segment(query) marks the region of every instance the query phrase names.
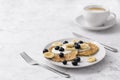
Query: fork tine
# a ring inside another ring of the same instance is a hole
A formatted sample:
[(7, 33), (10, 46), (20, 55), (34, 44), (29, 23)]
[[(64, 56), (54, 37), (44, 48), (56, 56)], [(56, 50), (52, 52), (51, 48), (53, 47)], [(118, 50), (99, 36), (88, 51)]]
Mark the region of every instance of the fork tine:
[(34, 60), (29, 56), (25, 53), (27, 52), (23, 52), (19, 54), (23, 57), (23, 58), (25, 61), (29, 63), (30, 62)]

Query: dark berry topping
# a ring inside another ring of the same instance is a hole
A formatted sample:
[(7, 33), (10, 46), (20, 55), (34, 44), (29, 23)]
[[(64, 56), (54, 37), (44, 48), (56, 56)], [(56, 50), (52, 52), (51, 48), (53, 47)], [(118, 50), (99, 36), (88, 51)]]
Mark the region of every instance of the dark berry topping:
[(76, 61), (72, 61), (72, 65), (77, 66), (78, 64), (78, 62)]
[(59, 57), (63, 58), (61, 57), (64, 57), (64, 55), (65, 54), (61, 53), (60, 52)]
[(56, 45), (55, 50), (59, 50), (59, 48), (61, 47), (57, 46)]
[(77, 42), (81, 44), (85, 42), (82, 41)]
[(74, 44), (75, 45), (79, 45), (76, 41)]
[(80, 49), (80, 45), (78, 44), (77, 43), (74, 47), (76, 48), (74, 49)]
[(73, 60), (73, 61), (78, 62), (76, 58), (74, 59)]
[(64, 51), (64, 49), (65, 48), (61, 47), (60, 46), (59, 51)]
[(44, 49), (43, 52), (43, 53), (48, 52), (48, 49)]
[(79, 62), (81, 61), (80, 57), (77, 57), (73, 60)]
[(68, 41), (64, 41), (63, 44), (69, 43), (68, 42)]
[(67, 63), (67, 61), (65, 60), (62, 62), (65, 66)]

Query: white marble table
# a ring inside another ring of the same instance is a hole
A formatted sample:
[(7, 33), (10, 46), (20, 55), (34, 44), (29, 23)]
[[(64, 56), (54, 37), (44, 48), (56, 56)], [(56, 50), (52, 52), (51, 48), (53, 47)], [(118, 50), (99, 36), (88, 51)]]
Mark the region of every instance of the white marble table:
[[(44, 61), (43, 57), (42, 56), (42, 50), (46, 44), (54, 40), (55, 40), (68, 37), (74, 37), (71, 32), (75, 32), (88, 36), (117, 48), (120, 50), (120, 23), (118, 22), (113, 28), (103, 31), (91, 31), (83, 29), (82, 29), (77, 25), (73, 22), (75, 17), (81, 14), (81, 11), (84, 6), (90, 4), (101, 4), (106, 6), (109, 7), (112, 12), (116, 13), (117, 17), (117, 21), (119, 21), (120, 19), (120, 11), (119, 13), (120, 1), (118, 0), (0, 0), (0, 44), (3, 48), (0, 48), (0, 80), (46, 80), (47, 78), (57, 76), (57, 75), (49, 71), (39, 67), (32, 66), (28, 64), (20, 57), (19, 53), (23, 51), (25, 51), (31, 56), (38, 61)], [(105, 59), (99, 63), (93, 66), (79, 69), (66, 69), (50, 65), (59, 70), (60, 70), (64, 71), (72, 75), (73, 75), (76, 80), (119, 80), (120, 78), (120, 52), (116, 53), (113, 53), (109, 51), (107, 51), (107, 55)]]

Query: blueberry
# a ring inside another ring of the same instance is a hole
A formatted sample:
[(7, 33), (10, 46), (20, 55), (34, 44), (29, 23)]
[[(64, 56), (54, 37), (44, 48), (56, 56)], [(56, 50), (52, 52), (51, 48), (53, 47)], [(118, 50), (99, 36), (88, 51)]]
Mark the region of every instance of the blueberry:
[(64, 51), (64, 49), (65, 48), (61, 47), (60, 46), (59, 51)]
[(43, 52), (43, 53), (48, 52), (48, 49), (44, 49)]
[(81, 44), (85, 42), (82, 41), (77, 42)]
[(77, 57), (73, 60), (79, 62), (81, 61), (80, 57)]
[(80, 49), (80, 45), (78, 44), (77, 43), (74, 47), (76, 48), (74, 49)]
[(61, 53), (60, 52), (59, 57), (63, 58), (61, 57), (64, 57), (64, 55), (65, 54)]
[(72, 61), (72, 65), (77, 66), (78, 64), (78, 62), (76, 61)]
[(65, 66), (67, 63), (67, 61), (65, 60), (62, 62)]
[(59, 48), (61, 47), (57, 46), (56, 45), (55, 50), (59, 50)]
[(76, 41), (74, 44), (75, 45), (79, 45)]
[(74, 59), (73, 60), (73, 61), (78, 62), (76, 58)]
[(69, 43), (68, 42), (68, 41), (64, 41), (63, 44)]

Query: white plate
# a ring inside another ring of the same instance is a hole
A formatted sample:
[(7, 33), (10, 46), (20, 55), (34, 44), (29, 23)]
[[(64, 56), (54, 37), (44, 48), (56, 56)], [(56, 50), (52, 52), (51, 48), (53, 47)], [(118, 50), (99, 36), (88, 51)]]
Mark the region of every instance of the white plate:
[(80, 27), (85, 28), (91, 30), (103, 30), (113, 27), (113, 26), (116, 22), (116, 15), (113, 13), (111, 13), (109, 17), (105, 23), (103, 25), (95, 27), (87, 25), (85, 20), (83, 16), (84, 15), (79, 16), (75, 19), (75, 23), (79, 25)]
[[(62, 62), (55, 62), (49, 59), (46, 59), (48, 63), (48, 62), (61, 67), (65, 67), (65, 68), (81, 68), (81, 67), (87, 67), (87, 66), (90, 66), (99, 62), (100, 62), (105, 56), (106, 54), (105, 48), (100, 43), (93, 41), (90, 40), (90, 41), (88, 40), (87, 41), (91, 42), (95, 44), (99, 47), (99, 51), (94, 55), (93, 56), (96, 57), (96, 59), (98, 60), (92, 63), (87, 62), (88, 57), (81, 57), (81, 62), (78, 64), (78, 66), (74, 66), (72, 65), (71, 61), (68, 62), (67, 65), (63, 65), (63, 63)], [(57, 41), (62, 41), (62, 42), (66, 40), (69, 41), (73, 39), (78, 39), (79, 40), (78, 38), (67, 38), (67, 39), (61, 39), (61, 40), (57, 40)], [(49, 48), (50, 45), (52, 44), (53, 42), (52, 42), (45, 47), (45, 48)], [(84, 40), (82, 39), (83, 41), (86, 41), (86, 40)], [(55, 41), (54, 42), (55, 42)]]

